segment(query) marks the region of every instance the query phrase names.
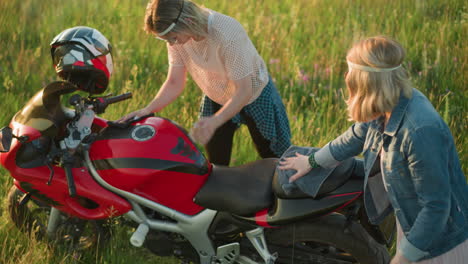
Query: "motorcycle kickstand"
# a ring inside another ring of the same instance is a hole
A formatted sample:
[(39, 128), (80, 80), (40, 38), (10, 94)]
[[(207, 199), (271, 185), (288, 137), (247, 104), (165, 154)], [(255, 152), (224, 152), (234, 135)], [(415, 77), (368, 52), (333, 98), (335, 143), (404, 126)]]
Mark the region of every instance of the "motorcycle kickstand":
[(51, 207), (51, 210), (49, 216), (47, 227), (47, 234), (51, 239), (56, 232), (60, 221), (60, 211), (57, 209), (53, 207)]
[(257, 228), (252, 230), (245, 233), (247, 237), (260, 255), (263, 259), (265, 263), (266, 264), (274, 264), (278, 256), (277, 253), (275, 253), (271, 254), (268, 249), (264, 235), (263, 228)]

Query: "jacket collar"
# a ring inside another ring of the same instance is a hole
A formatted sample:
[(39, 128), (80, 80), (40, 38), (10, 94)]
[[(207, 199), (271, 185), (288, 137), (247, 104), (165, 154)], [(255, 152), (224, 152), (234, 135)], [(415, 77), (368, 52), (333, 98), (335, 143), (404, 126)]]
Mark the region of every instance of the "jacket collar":
[(401, 126), (402, 121), (404, 117), (411, 98), (408, 98), (401, 94), (399, 100), (398, 104), (393, 109), (391, 114), (390, 119), (385, 128), (384, 134), (386, 134), (390, 136), (394, 136), (397, 132), (398, 130)]

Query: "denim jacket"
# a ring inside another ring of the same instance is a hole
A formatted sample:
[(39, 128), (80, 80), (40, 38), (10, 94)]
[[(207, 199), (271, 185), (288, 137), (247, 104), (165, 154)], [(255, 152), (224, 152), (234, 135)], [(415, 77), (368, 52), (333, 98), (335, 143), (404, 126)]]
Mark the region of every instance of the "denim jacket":
[(363, 153), (365, 170), (364, 195), (365, 206), (371, 221), (377, 224), (390, 210), (376, 210), (374, 195), (382, 195), (375, 193), (368, 187), (369, 175), (380, 155), (382, 159), (380, 163), (388, 198), (405, 235), (400, 244), (399, 249), (406, 258), (413, 262), (436, 257), (448, 251), (466, 240), (468, 236), (468, 185), (460, 164), (452, 135), (448, 127), (426, 97), (414, 88), (412, 98), (401, 96), (397, 105), (393, 110), (389, 121), (383, 130), (383, 118), (364, 123), (356, 123), (343, 134), (329, 143), (315, 154), (316, 162), (324, 167), (333, 167), (349, 157)]

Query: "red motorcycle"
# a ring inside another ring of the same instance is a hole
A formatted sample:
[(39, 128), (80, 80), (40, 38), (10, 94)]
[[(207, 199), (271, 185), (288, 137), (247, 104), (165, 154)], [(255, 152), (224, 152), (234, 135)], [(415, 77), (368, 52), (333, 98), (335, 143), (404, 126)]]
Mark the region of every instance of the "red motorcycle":
[[(354, 160), (351, 168), (327, 179), (315, 200), (307, 195), (288, 197), (277, 183), (276, 176), (277, 159), (262, 159), (236, 168), (211, 165), (190, 138), (185, 130), (170, 120), (153, 116), (140, 117), (123, 124), (110, 122), (96, 116), (104, 112), (108, 105), (130, 98), (131, 94), (109, 97), (83, 97), (73, 93), (78, 88), (69, 82), (53, 82), (37, 93), (13, 118), (9, 126), (1, 130), (1, 147), (0, 162), (15, 180), (7, 198), (10, 217), (19, 229), (39, 236), (76, 243), (97, 243), (108, 236), (110, 219), (120, 219), (135, 229), (130, 239), (131, 244), (138, 247), (143, 245), (159, 256), (174, 255), (185, 261), (204, 264), (219, 263), (388, 263), (390, 258), (386, 246), (389, 240), (382, 227), (370, 224), (362, 204), (362, 177), (355, 176), (362, 170), (361, 161)], [(61, 102), (61, 97), (67, 97), (72, 108), (65, 108)]]

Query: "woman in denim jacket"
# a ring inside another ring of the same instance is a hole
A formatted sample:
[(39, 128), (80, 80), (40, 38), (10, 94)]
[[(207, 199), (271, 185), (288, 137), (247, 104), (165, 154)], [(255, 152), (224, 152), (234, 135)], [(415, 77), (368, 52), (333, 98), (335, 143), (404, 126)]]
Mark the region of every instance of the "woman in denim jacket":
[[(386, 37), (373, 37), (360, 42), (353, 46), (346, 56), (349, 69), (345, 79), (349, 95), (347, 102), (350, 119), (357, 122), (343, 134), (311, 156), (305, 156), (297, 153), (295, 157), (287, 158), (280, 162), (280, 169), (294, 169), (297, 173), (289, 181), (294, 181), (316, 167), (333, 167), (347, 158), (363, 153), (366, 176), (364, 183), (364, 202), (371, 221), (376, 223), (390, 210), (375, 210), (375, 199), (368, 185), (371, 180), (369, 173), (374, 166), (379, 166), (387, 196), (394, 210), (398, 224), (397, 251), (391, 263), (466, 263), (468, 256), (468, 190), (465, 176), (462, 171), (451, 133), (448, 127), (426, 97), (419, 91), (411, 87), (407, 73), (401, 64), (406, 53), (399, 43)], [(375, 198), (380, 195), (374, 193)]]

